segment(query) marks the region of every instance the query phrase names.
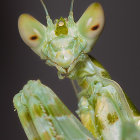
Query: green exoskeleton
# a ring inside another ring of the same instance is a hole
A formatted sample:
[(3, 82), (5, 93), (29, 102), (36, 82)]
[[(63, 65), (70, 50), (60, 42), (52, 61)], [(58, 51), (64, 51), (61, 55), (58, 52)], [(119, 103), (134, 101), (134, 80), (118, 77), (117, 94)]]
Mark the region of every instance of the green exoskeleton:
[(14, 104), (23, 127), (29, 140), (69, 140), (95, 140), (93, 139), (102, 140), (140, 140), (140, 114), (129, 100), (119, 85), (114, 81), (113, 81), (108, 73), (96, 59), (88, 55), (102, 31), (104, 24), (104, 12), (102, 6), (97, 2), (90, 5), (86, 10), (79, 20), (75, 24), (73, 16), (73, 4), (74, 0), (72, 0), (70, 11), (68, 18), (64, 18), (56, 19), (55, 22), (52, 21), (44, 4), (41, 0), (46, 12), (47, 26), (45, 26), (28, 14), (22, 14), (19, 18), (18, 25), (20, 34), (25, 43), (43, 60), (50, 66), (55, 66), (58, 71), (58, 76), (61, 80), (66, 77), (71, 80), (78, 98), (78, 108), (77, 112), (81, 120), (81, 122), (73, 115), (59, 99), (52, 90), (40, 83), (40, 81), (29, 81), (19, 93), (14, 98)]

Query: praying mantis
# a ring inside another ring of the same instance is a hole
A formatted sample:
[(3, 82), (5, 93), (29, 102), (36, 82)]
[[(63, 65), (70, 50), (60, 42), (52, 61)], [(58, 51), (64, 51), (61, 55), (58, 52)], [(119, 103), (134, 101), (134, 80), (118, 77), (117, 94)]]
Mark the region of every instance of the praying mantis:
[(63, 18), (57, 19), (53, 22), (50, 17), (43, 1), (41, 0), (41, 2), (46, 12), (47, 26), (45, 26), (28, 14), (23, 14), (19, 17), (18, 26), (21, 37), (26, 44), (48, 65), (56, 67), (58, 71), (58, 76), (61, 80), (66, 77), (71, 80), (78, 99), (78, 108), (77, 113), (81, 121), (81, 122), (74, 116), (56, 95), (50, 88), (44, 85), (38, 80), (36, 81), (30, 80), (18, 94), (14, 96), (13, 102), (24, 130), (29, 140), (102, 140), (140, 140), (140, 114), (128, 98), (120, 86), (116, 82), (112, 80), (109, 74), (99, 62), (93, 57), (88, 55), (98, 38), (103, 29), (105, 18), (102, 6), (96, 2), (90, 5), (86, 10), (79, 20), (75, 24), (73, 16), (73, 6), (74, 0), (72, 0), (68, 18)]

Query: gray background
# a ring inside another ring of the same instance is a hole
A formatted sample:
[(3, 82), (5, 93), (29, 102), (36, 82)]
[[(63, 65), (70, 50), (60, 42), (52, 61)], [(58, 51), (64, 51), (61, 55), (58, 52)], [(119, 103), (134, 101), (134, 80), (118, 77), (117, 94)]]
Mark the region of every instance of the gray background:
[[(16, 113), (12, 104), (12, 99), (15, 94), (19, 91), (28, 80), (33, 79), (39, 79), (45, 84), (52, 88), (63, 101), (67, 105), (71, 111), (75, 111), (77, 107), (77, 100), (74, 94), (70, 81), (67, 79), (63, 80), (59, 80), (55, 69), (46, 65), (41, 61), (37, 55), (36, 55), (24, 44), (19, 35), (17, 27), (17, 22), (18, 16), (22, 13), (29, 13), (35, 17), (40, 21), (45, 24), (46, 23), (44, 11), (39, 1), (40, 0), (17, 0), (11, 1), (5, 0), (1, 2), (1, 27), (0, 31), (1, 35), (1, 69), (0, 67), (1, 75), (1, 84), (2, 92), (0, 93), (1, 99), (0, 105), (1, 109), (1, 114), (0, 112), (1, 120), (1, 139), (6, 140), (25, 140), (27, 139), (22, 129), (20, 124)], [(140, 28), (140, 0), (98, 0), (103, 6), (105, 11), (106, 21), (105, 27), (103, 32), (100, 38), (91, 53), (94, 56), (102, 63), (109, 72), (114, 80), (117, 81), (126, 92), (136, 106), (140, 109), (140, 101), (139, 103), (140, 95), (140, 81), (139, 83), (140, 75), (140, 62), (139, 64), (140, 56), (140, 40), (139, 36)], [(47, 7), (49, 12), (52, 19), (59, 18), (60, 16), (67, 17), (69, 12), (70, 0), (47, 0)], [(94, 0), (75, 0), (74, 9), (74, 13), (75, 21), (77, 21), (84, 11)]]

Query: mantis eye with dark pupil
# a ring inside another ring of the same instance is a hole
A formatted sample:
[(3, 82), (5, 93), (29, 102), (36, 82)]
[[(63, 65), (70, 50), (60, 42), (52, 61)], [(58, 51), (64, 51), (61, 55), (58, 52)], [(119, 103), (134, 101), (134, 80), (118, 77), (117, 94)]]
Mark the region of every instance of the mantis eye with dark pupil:
[(30, 40), (37, 40), (38, 38), (38, 36), (36, 35), (34, 35), (30, 37)]
[(93, 31), (98, 29), (99, 28), (99, 24), (96, 25), (91, 28), (92, 31), (93, 29)]

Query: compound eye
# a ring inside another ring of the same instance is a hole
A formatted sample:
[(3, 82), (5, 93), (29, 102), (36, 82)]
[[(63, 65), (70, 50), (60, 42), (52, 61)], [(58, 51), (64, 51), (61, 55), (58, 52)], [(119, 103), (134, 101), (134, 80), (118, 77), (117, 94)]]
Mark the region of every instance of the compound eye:
[(30, 35), (30, 40), (33, 41), (39, 40), (37, 39), (39, 38), (38, 35), (32, 35), (31, 37)]
[(77, 23), (79, 32), (84, 36), (89, 39), (93, 39), (97, 37), (98, 37), (98, 36), (102, 30), (104, 25), (104, 12), (102, 6), (98, 3), (94, 3), (90, 5), (81, 17)]
[(43, 42), (44, 41), (46, 36), (45, 35), (45, 29), (46, 29), (44, 25), (41, 24), (41, 23), (31, 16), (27, 14), (23, 14), (19, 17), (18, 24), (19, 32), (21, 36), (21, 37), (26, 44), (36, 53), (39, 55), (41, 55), (40, 52), (41, 46)]

